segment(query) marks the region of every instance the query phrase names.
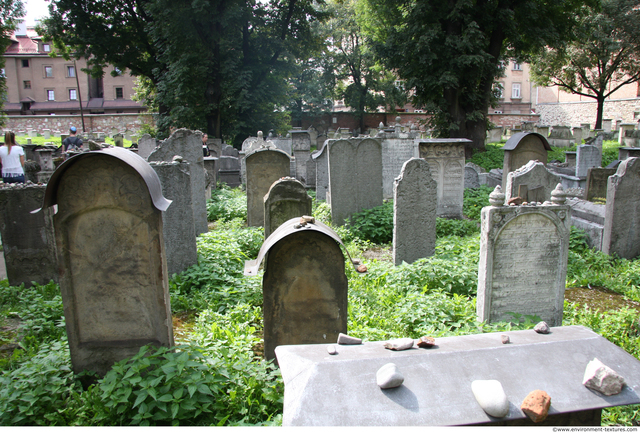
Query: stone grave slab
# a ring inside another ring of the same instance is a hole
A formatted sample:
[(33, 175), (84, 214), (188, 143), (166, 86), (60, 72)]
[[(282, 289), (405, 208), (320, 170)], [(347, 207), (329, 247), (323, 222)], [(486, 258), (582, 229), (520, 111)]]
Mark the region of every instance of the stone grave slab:
[(548, 158), (547, 153), (551, 148), (546, 138), (540, 134), (531, 132), (522, 132), (512, 136), (505, 144), (502, 148), (505, 152), (503, 164), (503, 173), (505, 173), (502, 186), (503, 190), (506, 188), (507, 174), (520, 168), (531, 160), (536, 160), (546, 165)]
[(560, 326), (562, 322), (567, 265), (569, 237), (571, 223), (570, 206), (549, 204), (549, 205), (529, 206), (512, 206), (494, 205), (483, 208), (481, 215), (481, 236), (478, 278), (477, 311), (478, 319), (486, 322), (509, 321), (518, 321), (511, 313), (536, 316), (545, 321), (551, 326)]
[(404, 163), (400, 176), (395, 181), (394, 196), (393, 256), (395, 265), (399, 265), (404, 262), (412, 263), (418, 259), (432, 256), (435, 252), (436, 230), (437, 185), (431, 175), (428, 162), (420, 158), (412, 158)]
[(246, 156), (247, 184), (247, 200), (248, 226), (264, 226), (264, 197), (273, 183), (279, 179), (290, 175), (290, 157), (286, 153), (274, 148), (261, 148)]
[[(560, 176), (549, 171), (544, 164), (540, 162), (536, 162), (532, 160), (522, 167), (508, 174), (505, 193), (507, 202), (510, 198), (518, 196), (520, 185), (527, 185), (529, 191), (540, 191), (541, 187), (543, 192), (538, 192), (535, 197), (520, 197), (525, 201), (545, 201), (550, 199), (551, 193), (557, 184), (561, 182)], [(543, 200), (539, 199), (543, 196)]]
[(589, 145), (577, 145), (576, 167), (575, 176), (578, 177), (586, 177), (589, 169), (593, 167), (601, 168), (602, 156), (602, 151), (595, 146)]
[(429, 163), (431, 175), (438, 185), (438, 198), (437, 217), (462, 219), (462, 212), (464, 185), (465, 144), (472, 141), (465, 139), (422, 139), (418, 140), (419, 155)]
[(408, 138), (386, 138), (381, 140), (382, 150), (383, 193), (383, 198), (388, 199), (392, 198), (394, 193), (394, 180), (398, 177), (405, 162), (412, 158), (419, 157), (418, 147), (414, 139)]
[(552, 127), (552, 128), (550, 133), (548, 137), (548, 141), (551, 146), (558, 147), (570, 147), (574, 142), (573, 136), (571, 130), (570, 126), (560, 125), (556, 125)]
[(610, 254), (616, 253), (620, 258), (632, 259), (640, 255), (640, 193), (640, 158), (631, 157), (621, 162), (616, 173), (608, 178), (606, 210), (603, 238), (603, 252)]
[(316, 193), (316, 200), (327, 200), (326, 195), (329, 183), (329, 175), (327, 141), (325, 141), (321, 149), (316, 151), (311, 154), (311, 158), (316, 165), (316, 181), (315, 185)]
[[(520, 404), (531, 391), (538, 389), (546, 391), (551, 397), (550, 417), (541, 425), (600, 425), (600, 409), (609, 407), (640, 403), (640, 361), (589, 329), (581, 326), (551, 327), (551, 334), (538, 334), (532, 330), (436, 338), (436, 347), (429, 349), (414, 348), (402, 351), (385, 350), (382, 341), (355, 345), (316, 344), (279, 346), (275, 350), (285, 386), (284, 397), (283, 426), (453, 426), (477, 424), (534, 425), (520, 409)], [(626, 379), (627, 385), (619, 395), (604, 396), (581, 385), (587, 363), (596, 357), (613, 368)], [(473, 380), (499, 380), (509, 401), (509, 413), (503, 418), (495, 418), (486, 414), (477, 403), (471, 389)], [(388, 363), (394, 363), (405, 378), (401, 387), (383, 390), (376, 385), (376, 371)], [(330, 345), (335, 345), (337, 355), (329, 355), (326, 348)], [(511, 344), (501, 344), (501, 335), (509, 336)]]
[(148, 134), (143, 134), (140, 138), (138, 142), (138, 155), (145, 159), (147, 159), (149, 155), (153, 152), (157, 145), (157, 140)]
[(334, 225), (343, 225), (345, 219), (360, 211), (382, 205), (383, 199), (382, 150), (379, 140), (368, 138), (363, 139), (341, 139), (328, 142), (329, 189), (332, 219)]
[(296, 179), (290, 177), (277, 180), (272, 184), (264, 198), (264, 216), (265, 214), (264, 227), (265, 231), (264, 236), (266, 238), (285, 222), (293, 218), (300, 217), (312, 214), (312, 199), (308, 194), (303, 184)]
[(115, 147), (87, 153), (69, 159), (59, 166), (47, 186), (44, 201), (44, 209), (57, 203), (58, 211), (53, 217), (60, 270), (60, 282), (67, 333), (74, 372), (78, 373), (85, 369), (104, 375), (116, 361), (135, 355), (143, 345), (172, 346), (173, 342), (170, 302), (161, 212), (171, 203), (163, 197), (160, 181), (155, 172), (141, 157), (125, 149)]
[(226, 183), (231, 189), (241, 185), (241, 163), (237, 157), (223, 155), (218, 158), (217, 168), (217, 183)]
[(617, 172), (617, 168), (603, 168), (593, 167), (588, 169), (587, 174), (587, 179), (585, 191), (585, 199), (590, 201), (596, 198), (606, 198), (608, 181), (609, 176), (613, 175)]
[(28, 287), (32, 286), (32, 281), (42, 285), (47, 284), (52, 280), (58, 282), (58, 270), (56, 254), (55, 238), (52, 219), (53, 211), (49, 209), (32, 215), (31, 211), (40, 207), (45, 193), (46, 186), (42, 185), (22, 184), (3, 184), (0, 188), (0, 236), (2, 240), (3, 252), (7, 276), (10, 285), (17, 286), (23, 283)]

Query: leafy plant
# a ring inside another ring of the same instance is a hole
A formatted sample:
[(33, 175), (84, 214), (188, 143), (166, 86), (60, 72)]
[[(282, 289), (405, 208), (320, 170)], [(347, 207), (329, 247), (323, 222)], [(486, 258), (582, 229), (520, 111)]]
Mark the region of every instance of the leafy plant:
[(487, 171), (487, 172), (493, 169), (502, 169), (503, 167), (504, 152), (502, 149), (505, 143), (494, 143), (485, 145), (486, 150), (482, 152), (480, 151), (475, 151), (471, 159), (467, 162), (472, 162), (478, 165)]
[(386, 244), (392, 242), (393, 238), (393, 201), (387, 200), (382, 205), (371, 209), (367, 209), (352, 215), (348, 223), (349, 229), (360, 238), (378, 244)]
[(224, 184), (212, 192), (212, 197), (207, 202), (207, 217), (208, 221), (229, 221), (233, 219), (239, 218), (246, 221), (247, 215), (247, 202), (246, 193), (239, 188), (231, 189)]
[(489, 206), (488, 197), (493, 190), (494, 189), (486, 185), (482, 185), (478, 188), (464, 188), (463, 212), (465, 216), (477, 223), (480, 223), (481, 217), (481, 211), (483, 207)]

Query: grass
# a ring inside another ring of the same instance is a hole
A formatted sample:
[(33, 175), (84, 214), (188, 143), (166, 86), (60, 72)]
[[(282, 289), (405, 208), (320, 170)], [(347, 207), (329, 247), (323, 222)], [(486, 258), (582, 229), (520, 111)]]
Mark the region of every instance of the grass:
[[(52, 144), (59, 147), (62, 145), (62, 138), (57, 138), (52, 136), (50, 139), (46, 139), (42, 136), (33, 137), (21, 136), (16, 136), (16, 143), (22, 145), (27, 145), (27, 139), (31, 139), (31, 143), (34, 145), (39, 145)], [(114, 139), (107, 136), (105, 139), (105, 143), (112, 145), (115, 145)], [(133, 142), (129, 140), (123, 139), (124, 147), (130, 147)], [(4, 140), (4, 138), (1, 139)]]

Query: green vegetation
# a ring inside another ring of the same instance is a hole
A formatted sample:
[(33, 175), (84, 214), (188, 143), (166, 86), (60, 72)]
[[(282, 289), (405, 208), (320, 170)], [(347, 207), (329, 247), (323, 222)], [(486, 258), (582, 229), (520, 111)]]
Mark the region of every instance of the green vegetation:
[[(282, 418), (283, 384), (276, 366), (263, 360), (261, 276), (245, 277), (242, 273), (245, 260), (255, 258), (264, 238), (262, 228), (246, 228), (246, 210), (237, 204), (245, 197), (241, 191), (222, 188), (209, 203), (216, 229), (198, 238), (199, 263), (169, 281), (177, 347), (171, 349), (143, 347), (137, 355), (116, 364), (106, 376), (84, 390), (80, 379), (72, 373), (58, 285), (52, 283), (31, 288), (11, 287), (5, 281), (0, 282), (0, 344), (19, 344), (18, 349), (0, 354), (0, 425), (280, 425)], [(370, 341), (395, 337), (448, 336), (533, 328), (537, 317), (515, 315), (512, 322), (478, 323), (475, 312), (479, 250), (478, 222), (490, 188), (465, 191), (464, 212), (469, 219), (458, 221), (438, 220), (438, 235), (435, 256), (395, 267), (389, 260), (364, 260), (369, 273), (357, 275), (350, 265), (346, 267), (349, 284), (348, 332)], [(567, 280), (567, 286), (604, 286), (634, 300), (640, 300), (640, 260), (620, 260), (589, 249), (584, 241), (584, 233), (572, 229)], [(637, 310), (621, 309), (603, 312), (565, 301), (564, 325), (584, 324), (640, 359), (640, 327)], [(348, 226), (335, 228), (355, 257), (365, 257), (365, 249), (387, 248), (391, 201), (382, 206), (353, 216)], [(634, 425), (639, 419), (640, 405), (604, 410), (602, 420), (605, 425)], [(314, 202), (314, 217), (331, 225), (329, 207), (323, 202)], [(383, 245), (374, 244), (376, 237)]]
[[(52, 137), (46, 140), (43, 136), (39, 135), (36, 137), (28, 137), (24, 136), (20, 137), (16, 137), (16, 142), (21, 145), (27, 145), (27, 139), (30, 138), (33, 145), (40, 145), (51, 144), (60, 147), (62, 144), (62, 140), (59, 138)], [(109, 137), (105, 137), (105, 144), (116, 145), (113, 139)], [(130, 140), (123, 139), (124, 147), (130, 147), (132, 143)]]

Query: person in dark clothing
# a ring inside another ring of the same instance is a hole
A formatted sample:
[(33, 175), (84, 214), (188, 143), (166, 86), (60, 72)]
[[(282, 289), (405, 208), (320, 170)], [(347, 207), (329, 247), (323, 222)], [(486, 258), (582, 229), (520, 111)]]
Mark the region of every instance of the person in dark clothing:
[(76, 135), (78, 130), (73, 125), (70, 129), (70, 136), (66, 138), (63, 142), (63, 148), (64, 146), (63, 152), (65, 155), (70, 151), (81, 150), (83, 145), (82, 139)]

